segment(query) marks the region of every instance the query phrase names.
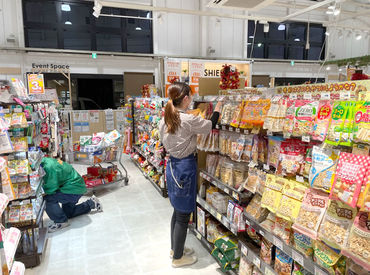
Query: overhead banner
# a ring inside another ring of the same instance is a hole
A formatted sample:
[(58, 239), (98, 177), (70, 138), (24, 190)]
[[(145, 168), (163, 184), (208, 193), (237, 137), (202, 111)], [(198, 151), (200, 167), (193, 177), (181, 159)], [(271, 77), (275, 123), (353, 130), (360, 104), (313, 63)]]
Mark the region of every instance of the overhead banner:
[(167, 92), (168, 88), (173, 82), (180, 81), (181, 75), (181, 60), (175, 59), (166, 59), (164, 60), (165, 72), (165, 79), (166, 92), (165, 94), (167, 98)]
[(202, 61), (196, 61), (190, 60), (189, 63), (189, 84), (194, 94), (198, 94), (199, 92), (199, 78), (204, 76), (204, 62)]
[(44, 94), (45, 92), (44, 85), (44, 81), (43, 74), (29, 74), (27, 75), (28, 81), (28, 92), (30, 95), (33, 94)]

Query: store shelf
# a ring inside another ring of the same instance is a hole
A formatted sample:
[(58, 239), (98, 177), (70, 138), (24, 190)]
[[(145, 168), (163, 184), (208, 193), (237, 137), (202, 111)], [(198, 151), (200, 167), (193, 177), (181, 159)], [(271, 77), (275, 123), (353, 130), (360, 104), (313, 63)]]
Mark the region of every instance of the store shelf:
[(19, 223), (9, 223), (8, 221), (8, 225), (15, 227), (21, 230), (21, 231), (30, 229), (38, 227), (42, 219), (46, 206), (46, 202), (44, 199), (43, 201), (38, 212), (35, 220), (33, 219), (31, 220), (31, 224), (23, 225), (19, 225)]
[(42, 189), (43, 181), (43, 179), (41, 179), (38, 186), (37, 187), (36, 191), (35, 189), (35, 194), (31, 196), (24, 198), (20, 198), (12, 200), (9, 202), (14, 202), (28, 200), (36, 199), (39, 193)]
[(163, 166), (160, 166), (153, 162), (149, 160), (148, 154), (146, 154), (138, 147), (140, 146), (134, 145), (133, 147), (138, 153), (144, 157), (145, 157), (148, 162), (149, 163), (154, 167), (155, 167), (158, 173), (163, 173)]
[(264, 228), (252, 217), (248, 213), (244, 212), (244, 216), (246, 217), (246, 224), (252, 227), (261, 235), (266, 239), (272, 243), (290, 257), (302, 266), (308, 271), (314, 274), (327, 274), (327, 272), (316, 264), (312, 259), (307, 258), (291, 246), (286, 244), (282, 239), (269, 232)]
[(242, 254), (252, 263), (263, 273), (261, 274), (275, 274), (277, 275), (277, 273), (273, 268), (273, 267), (267, 264), (259, 257), (259, 253), (257, 248), (243, 241), (239, 240), (239, 247), (241, 251)]
[(218, 124), (216, 125), (216, 129), (217, 129), (225, 131), (234, 132), (242, 134), (250, 134), (251, 132), (251, 130), (247, 129), (243, 129), (230, 126), (226, 125), (222, 125)]
[(157, 184), (144, 172), (140, 166), (135, 160), (131, 159), (132, 161), (139, 169), (143, 174), (151, 183), (158, 192), (165, 198), (169, 197), (168, 196), (167, 190), (166, 188), (162, 188)]
[[(200, 232), (196, 229), (195, 229), (194, 225), (190, 226), (189, 227), (190, 232), (192, 232), (205, 248), (210, 254), (213, 251), (214, 247), (211, 243), (207, 241), (207, 239), (202, 236)], [(233, 271), (234, 270), (230, 270), (226, 272), (226, 274), (235, 275), (237, 275), (237, 272)], [(216, 262), (219, 263), (217, 260), (216, 258)]]
[(197, 198), (197, 203), (200, 205), (214, 217), (219, 221), (229, 230), (235, 235), (239, 234), (238, 233), (237, 227), (228, 220), (227, 217), (219, 213), (214, 207), (210, 205), (203, 199), (198, 195)]
[(42, 255), (44, 252), (46, 248), (47, 242), (47, 228), (40, 228), (39, 231), (39, 237), (37, 243), (37, 253), (38, 255)]
[(11, 275), (21, 275), (25, 274), (25, 266), (22, 262), (14, 261), (10, 274)]
[(210, 174), (206, 171), (205, 170), (201, 170), (200, 172), (200, 176), (206, 180), (211, 183), (215, 186), (222, 190), (226, 193), (231, 196), (238, 201), (242, 200), (242, 199), (247, 197), (248, 195), (249, 194), (240, 192), (234, 188), (224, 183), (220, 180), (214, 176)]

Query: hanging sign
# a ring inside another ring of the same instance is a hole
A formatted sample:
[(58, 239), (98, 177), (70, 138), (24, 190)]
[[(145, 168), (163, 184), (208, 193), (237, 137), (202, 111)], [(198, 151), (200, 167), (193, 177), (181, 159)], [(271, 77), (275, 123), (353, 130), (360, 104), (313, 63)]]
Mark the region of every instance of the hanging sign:
[(45, 92), (44, 85), (44, 81), (43, 74), (29, 74), (27, 75), (28, 81), (28, 92), (30, 95), (33, 94), (44, 94)]
[(166, 90), (166, 98), (167, 96), (167, 92), (168, 88), (173, 82), (180, 81), (181, 75), (181, 60), (175, 59), (167, 59), (163, 62), (165, 62), (165, 74), (166, 80), (165, 78)]
[(202, 61), (194, 61), (190, 60), (189, 63), (189, 83), (192, 90), (194, 94), (198, 94), (199, 90), (199, 78), (203, 76), (204, 72), (204, 62)]

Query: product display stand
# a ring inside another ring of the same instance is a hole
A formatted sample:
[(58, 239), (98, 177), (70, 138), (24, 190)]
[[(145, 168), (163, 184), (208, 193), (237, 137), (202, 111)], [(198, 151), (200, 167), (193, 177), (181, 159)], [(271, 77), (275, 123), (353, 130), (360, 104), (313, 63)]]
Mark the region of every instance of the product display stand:
[(165, 99), (159, 98), (138, 98), (131, 102), (133, 122), (132, 124), (133, 142), (131, 159), (138, 168), (142, 171), (144, 175), (152, 184), (159, 193), (164, 197), (168, 197), (165, 179), (165, 159), (166, 155), (162, 144), (159, 139), (159, 135), (158, 124), (163, 115), (163, 107), (165, 103)]

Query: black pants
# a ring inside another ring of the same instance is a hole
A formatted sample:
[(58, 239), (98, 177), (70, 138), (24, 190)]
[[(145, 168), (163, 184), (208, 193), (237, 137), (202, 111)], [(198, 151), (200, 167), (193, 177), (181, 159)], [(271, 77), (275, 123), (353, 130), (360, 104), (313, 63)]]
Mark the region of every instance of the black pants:
[(179, 259), (183, 256), (183, 252), (186, 238), (188, 225), (191, 213), (187, 213), (189, 214), (179, 212), (174, 209), (173, 215), (171, 221), (171, 248), (174, 252), (173, 259)]

